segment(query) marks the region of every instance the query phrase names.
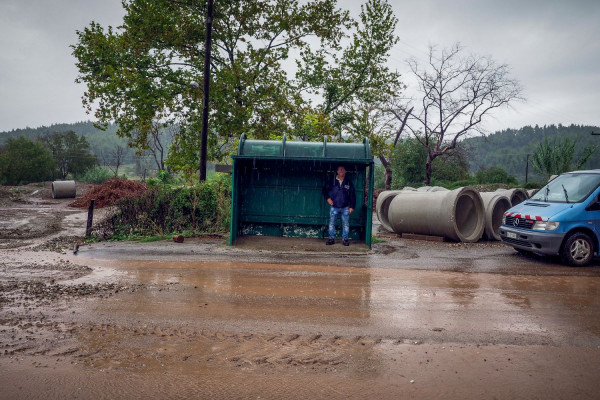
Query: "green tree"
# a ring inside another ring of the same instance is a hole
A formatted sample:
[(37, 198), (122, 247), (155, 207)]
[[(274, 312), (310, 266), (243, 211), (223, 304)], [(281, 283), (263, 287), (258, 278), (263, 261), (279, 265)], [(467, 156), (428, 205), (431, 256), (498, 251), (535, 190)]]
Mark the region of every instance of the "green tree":
[(445, 184), (453, 182), (466, 180), (471, 178), (469, 171), (469, 165), (465, 151), (461, 147), (457, 147), (452, 154), (445, 154), (437, 158), (433, 161), (431, 182), (435, 184)]
[(406, 186), (421, 186), (425, 177), (424, 165), (427, 157), (427, 151), (416, 138), (408, 138), (398, 142), (394, 151), (392, 162), (392, 167), (394, 179), (392, 183), (392, 188), (397, 189)]
[(475, 174), (475, 178), (478, 184), (484, 184), (503, 183), (508, 184), (517, 184), (517, 179), (513, 176), (508, 174), (508, 172), (502, 168), (498, 167), (490, 167), (488, 168), (480, 168)]
[(552, 175), (556, 175), (573, 170), (580, 169), (597, 150), (598, 146), (585, 147), (578, 161), (573, 164), (575, 152), (576, 141), (566, 137), (562, 140), (556, 140), (552, 142), (546, 138), (542, 143), (541, 141), (532, 156), (532, 165), (536, 171), (546, 178)]
[[(384, 0), (369, 0), (363, 8), (358, 22), (351, 19), (348, 12), (337, 8), (337, 0), (309, 0), (301, 4), (296, 0), (226, 0), (216, 4), (213, 25), (213, 48), (211, 68), (211, 105), (208, 155), (210, 160), (220, 161), (233, 150), (241, 132), (260, 140), (286, 135), (304, 139), (336, 135), (340, 138), (354, 118), (353, 108), (357, 102), (371, 102), (390, 92), (389, 82), (397, 82), (399, 75), (384, 68), (388, 52), (397, 39), (393, 33), (396, 22), (389, 5)], [(88, 85), (83, 100), (84, 105), (104, 125), (114, 121), (119, 125), (118, 134), (128, 139), (134, 148), (148, 149), (154, 124), (180, 126), (169, 153), (168, 164), (184, 170), (197, 168), (201, 122), (202, 92), (193, 83), (203, 79), (204, 2), (165, 0), (124, 0), (125, 16), (122, 28), (106, 29), (94, 22), (78, 33), (78, 43), (72, 47), (79, 71), (77, 81)], [(294, 56), (298, 73), (292, 80), (282, 64)]]
[(314, 137), (327, 136), (339, 140), (362, 141), (365, 137), (369, 139), (372, 152), (382, 163), (386, 172), (386, 188), (389, 189), (392, 181), (392, 172), (390, 163), (393, 147), (398, 139), (398, 131), (391, 123), (389, 115), (384, 112), (384, 105), (390, 96), (397, 96), (406, 87), (400, 82), (400, 73), (390, 70), (386, 65), (390, 50), (399, 41), (395, 33), (398, 20), (394, 15), (391, 5), (383, 0), (369, 0), (362, 6), (357, 27), (348, 46), (342, 49), (332, 48), (304, 48), (302, 54), (302, 62), (297, 77), (300, 87), (317, 99), (316, 111), (330, 125), (330, 129), (321, 129)]
[(385, 190), (385, 169), (383, 165), (379, 164), (375, 164), (374, 167), (375, 168), (374, 173), (374, 189), (378, 189)]
[[(101, 125), (114, 121), (119, 124), (118, 134), (129, 139), (132, 145), (140, 149), (148, 149), (153, 124), (157, 121), (165, 125), (178, 124), (180, 128), (172, 147), (173, 164), (187, 168), (199, 158), (199, 133), (201, 129), (202, 92), (191, 83), (203, 80), (203, 44), (205, 33), (205, 2), (165, 0), (124, 0), (125, 15), (123, 25), (116, 31), (110, 27), (106, 30), (94, 21), (85, 30), (77, 32), (79, 41), (72, 47), (79, 71), (77, 81), (88, 85), (82, 101), (88, 110), (93, 112)], [(219, 160), (226, 156), (242, 132), (256, 138), (268, 138), (270, 134), (290, 132), (298, 117), (298, 107), (303, 101), (292, 85), (281, 63), (293, 52), (308, 47), (310, 40), (328, 47), (338, 47), (345, 31), (353, 25), (348, 12), (337, 9), (335, 0), (312, 0), (300, 5), (296, 0), (230, 0), (216, 3), (213, 25), (213, 52), (211, 58), (211, 106), (209, 144), (209, 159)]]
[[(391, 163), (394, 177), (392, 188), (397, 189), (406, 186), (422, 186), (425, 179), (425, 170), (424, 166), (427, 161), (427, 150), (418, 138), (411, 137), (398, 142), (395, 149)], [(439, 157), (434, 160), (432, 180), (439, 183), (446, 183), (470, 179), (467, 152), (462, 146), (458, 146), (454, 152)]]
[(55, 162), (50, 151), (41, 144), (22, 137), (23, 138), (13, 139), (9, 140), (0, 153), (0, 183), (11, 185), (24, 184), (52, 179), (55, 166)]
[(51, 152), (56, 163), (56, 168), (61, 179), (65, 179), (70, 173), (74, 176), (82, 175), (90, 168), (97, 165), (97, 159), (90, 151), (90, 145), (84, 136), (80, 137), (73, 131), (57, 132), (44, 136), (41, 141)]

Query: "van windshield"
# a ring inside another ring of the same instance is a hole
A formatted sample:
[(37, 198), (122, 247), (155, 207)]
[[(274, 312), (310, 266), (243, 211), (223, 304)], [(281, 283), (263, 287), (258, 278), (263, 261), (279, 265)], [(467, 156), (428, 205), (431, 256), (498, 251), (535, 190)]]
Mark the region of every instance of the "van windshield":
[(580, 202), (586, 199), (592, 191), (594, 191), (600, 184), (600, 174), (584, 173), (572, 173), (561, 175), (551, 181), (537, 192), (531, 199), (535, 201), (566, 203), (573, 203)]

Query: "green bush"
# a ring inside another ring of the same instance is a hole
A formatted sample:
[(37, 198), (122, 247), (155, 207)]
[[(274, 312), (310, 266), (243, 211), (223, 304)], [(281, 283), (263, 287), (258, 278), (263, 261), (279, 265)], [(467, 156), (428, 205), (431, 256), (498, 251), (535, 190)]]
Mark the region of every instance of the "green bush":
[(380, 164), (376, 164), (375, 166), (374, 173), (374, 189), (385, 189), (385, 168), (384, 166)]
[(466, 186), (472, 186), (476, 184), (476, 181), (473, 179), (468, 179), (460, 180), (452, 182), (444, 181), (439, 181), (434, 178), (432, 178), (431, 185), (434, 186), (440, 186), (451, 190)]
[(53, 178), (55, 166), (55, 162), (50, 151), (44, 147), (41, 143), (32, 141), (21, 136), (19, 139), (10, 139), (0, 153), (0, 183), (11, 185), (25, 184), (49, 180)]
[(154, 185), (141, 197), (122, 199), (116, 203), (117, 211), (108, 222), (109, 230), (114, 238), (125, 238), (183, 233), (190, 236), (205, 232), (212, 233), (223, 233), (228, 231), (230, 220), (231, 188), (231, 179), (229, 175), (215, 177), (209, 181), (192, 186)]
[[(423, 185), (426, 177), (426, 172), (425, 168), (427, 159), (427, 149), (415, 138), (408, 138), (398, 143), (394, 151), (391, 163), (393, 174), (392, 189), (399, 189), (406, 186), (419, 187)], [(430, 185), (434, 185), (443, 186), (455, 181), (471, 179), (468, 171), (469, 165), (466, 152), (460, 147), (450, 154), (436, 157), (432, 163), (432, 173)]]
[(539, 189), (545, 185), (546, 184), (535, 182), (527, 182), (529, 183), (525, 183), (522, 187), (525, 189)]
[(502, 183), (510, 185), (513, 184), (513, 185), (517, 184), (517, 179), (513, 176), (508, 174), (504, 169), (497, 167), (492, 167), (490, 168), (482, 168), (477, 171), (475, 175), (476, 183), (483, 184), (487, 184)]
[(84, 182), (92, 183), (94, 184), (98, 184), (102, 183), (107, 180), (113, 178), (113, 174), (108, 168), (95, 166), (86, 171), (85, 173), (77, 177), (77, 180)]

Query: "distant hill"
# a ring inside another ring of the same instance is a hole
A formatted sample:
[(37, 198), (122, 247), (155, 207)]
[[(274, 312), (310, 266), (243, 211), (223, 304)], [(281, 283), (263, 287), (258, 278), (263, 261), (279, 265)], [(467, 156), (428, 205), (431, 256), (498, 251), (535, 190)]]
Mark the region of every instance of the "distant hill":
[[(600, 128), (595, 126), (584, 126), (576, 125), (564, 126), (559, 124), (540, 127), (536, 125), (535, 127), (528, 126), (518, 129), (509, 129), (497, 132), (486, 137), (478, 137), (466, 139), (462, 142), (470, 151), (470, 159), (471, 171), (476, 171), (482, 167), (500, 167), (504, 169), (510, 174), (516, 177), (519, 182), (525, 182), (525, 174), (527, 154), (532, 154), (540, 143), (546, 138), (553, 140), (568, 137), (576, 141), (575, 160), (579, 157), (583, 149), (588, 146), (600, 145), (600, 136), (591, 136), (591, 131), (600, 132)], [(600, 150), (598, 150), (583, 167), (587, 169), (595, 169), (600, 168)], [(529, 163), (529, 181), (541, 180)]]
[[(500, 167), (517, 178), (519, 182), (524, 182), (527, 153), (532, 154), (540, 142), (547, 137), (551, 140), (569, 137), (577, 141), (576, 158), (581, 153), (582, 149), (588, 146), (600, 145), (600, 136), (591, 136), (590, 132), (600, 132), (600, 127), (575, 125), (565, 126), (559, 124), (540, 127), (536, 125), (535, 127), (528, 126), (518, 129), (509, 129), (493, 133), (485, 137), (466, 138), (463, 143), (470, 153), (470, 168), (473, 173), (483, 167)], [(93, 153), (100, 157), (102, 153), (109, 153), (117, 146), (126, 146), (126, 141), (116, 136), (117, 126), (111, 125), (104, 131), (97, 129), (91, 121), (68, 124), (56, 124), (46, 127), (18, 129), (6, 132), (0, 132), (0, 147), (9, 139), (15, 139), (22, 136), (34, 140), (49, 133), (58, 132), (63, 132), (71, 130), (81, 136), (85, 136), (91, 146)], [(600, 168), (600, 149), (583, 167), (590, 169)], [(529, 164), (529, 181), (541, 180)], [(135, 159), (134, 152), (130, 151), (126, 161), (132, 163)]]
[[(90, 144), (92, 153), (98, 157), (99, 162), (103, 165), (115, 165), (115, 151), (117, 147), (127, 148), (125, 155), (121, 162), (124, 164), (135, 164), (141, 171), (145, 170), (153, 174), (157, 172), (158, 168), (151, 153), (146, 152), (139, 156), (135, 154), (135, 149), (129, 149), (127, 145), (127, 140), (119, 137), (116, 134), (118, 128), (116, 124), (110, 124), (104, 131), (95, 127), (93, 122), (88, 121), (68, 124), (56, 124), (34, 128), (17, 129), (10, 131), (0, 132), (0, 147), (5, 144), (8, 140), (21, 137), (25, 137), (31, 140), (35, 140), (46, 135), (58, 132), (74, 131), (79, 136), (84, 136)], [(161, 141), (167, 150), (171, 144), (171, 140), (169, 135), (163, 132)]]
[(56, 124), (34, 128), (17, 129), (10, 131), (0, 132), (0, 147), (9, 140), (24, 137), (31, 140), (35, 140), (46, 135), (58, 132), (74, 131), (79, 136), (85, 136), (89, 143), (93, 153), (99, 156), (104, 152), (105, 154), (111, 151), (117, 146), (126, 146), (127, 141), (116, 136), (117, 125), (109, 125), (105, 131), (96, 128), (91, 121), (66, 124)]

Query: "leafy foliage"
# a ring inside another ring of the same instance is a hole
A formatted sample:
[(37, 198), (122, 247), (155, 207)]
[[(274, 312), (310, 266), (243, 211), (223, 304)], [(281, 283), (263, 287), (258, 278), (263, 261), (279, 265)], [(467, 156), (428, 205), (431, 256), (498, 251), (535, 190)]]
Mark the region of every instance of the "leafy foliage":
[[(392, 161), (392, 166), (394, 177), (392, 188), (397, 189), (407, 186), (419, 187), (424, 184), (426, 177), (424, 165), (427, 161), (427, 150), (417, 138), (409, 138), (398, 142), (394, 154)], [(460, 147), (451, 154), (443, 155), (434, 160), (433, 176), (430, 182), (436, 185), (444, 185), (451, 182), (469, 179), (468, 164), (466, 152)]]
[(80, 137), (73, 131), (57, 132), (47, 135), (40, 140), (51, 151), (56, 164), (56, 169), (60, 178), (65, 179), (70, 174), (74, 176), (82, 175), (89, 169), (97, 164), (97, 158), (90, 153), (90, 146), (85, 137)]
[(79, 181), (86, 182), (96, 184), (102, 183), (114, 177), (113, 172), (109, 169), (105, 167), (93, 166), (92, 168), (88, 169), (85, 173), (78, 177)]
[[(73, 48), (80, 74), (78, 80), (87, 84), (88, 89), (84, 96), (84, 104), (90, 112), (98, 100), (95, 114), (102, 125), (115, 120), (119, 125), (118, 133), (140, 149), (147, 148), (149, 134), (155, 121), (180, 124), (180, 134), (174, 138), (174, 162), (184, 169), (195, 163), (198, 155), (187, 151), (199, 149), (200, 115), (202, 93), (189, 84), (202, 81), (205, 2), (193, 2), (129, 0), (123, 3), (126, 12), (122, 28), (117, 32), (110, 27), (106, 30), (96, 22), (78, 33), (79, 41)], [(223, 1), (215, 8), (211, 84), (211, 125), (215, 128), (209, 139), (209, 159), (221, 159), (238, 136), (244, 132), (260, 138), (268, 137), (269, 133), (288, 130), (289, 110), (294, 110), (297, 99), (293, 97), (281, 62), (288, 57), (291, 50), (306, 46), (309, 37), (315, 37), (320, 41), (337, 43), (341, 35), (339, 30), (329, 28), (346, 26), (349, 22), (348, 13), (337, 10), (333, 0), (314, 0), (301, 5), (296, 0), (274, 1)]]
[(206, 232), (227, 232), (229, 228), (231, 196), (231, 178), (227, 176), (218, 176), (214, 179), (191, 186), (153, 184), (142, 197), (124, 199), (116, 204), (118, 210), (108, 221), (110, 235), (117, 237), (135, 237), (153, 235), (165, 235), (175, 233), (184, 233), (190, 235)]
[(552, 175), (556, 175), (573, 170), (580, 169), (595, 152), (599, 146), (585, 147), (583, 153), (577, 162), (573, 165), (573, 160), (575, 152), (575, 142), (569, 138), (565, 138), (562, 140), (557, 140), (552, 143), (547, 139), (540, 143), (532, 156), (532, 165), (541, 175), (548, 177)]
[(425, 178), (425, 171), (424, 167), (427, 156), (427, 151), (416, 138), (408, 138), (397, 143), (392, 160), (392, 167), (394, 179), (392, 185), (392, 189), (398, 189), (407, 186), (421, 186)]
[(513, 184), (517, 184), (517, 179), (513, 176), (508, 174), (504, 169), (497, 167), (492, 167), (488, 168), (482, 168), (476, 172), (475, 177), (478, 184), (489, 184), (498, 183)]
[[(222, 161), (233, 149), (242, 132), (253, 138), (266, 139), (286, 134), (304, 139), (341, 134), (343, 128), (348, 128), (354, 117), (352, 104), (356, 102), (372, 102), (389, 92), (389, 83), (399, 78), (384, 67), (388, 51), (397, 39), (393, 33), (396, 22), (389, 5), (384, 0), (369, 0), (362, 10), (359, 22), (352, 21), (348, 12), (337, 8), (337, 0), (311, 0), (301, 3), (296, 0), (230, 0), (217, 3), (215, 8), (211, 70), (211, 105), (208, 159)], [(204, 2), (126, 0), (123, 26), (116, 30), (105, 28), (94, 22), (78, 33), (78, 42), (72, 47), (79, 71), (77, 81), (88, 85), (82, 101), (89, 112), (93, 112), (101, 125), (118, 122), (118, 133), (140, 151), (149, 148), (151, 132), (156, 125), (177, 125), (179, 129), (173, 140), (168, 162), (173, 167), (187, 172), (198, 168), (201, 102), (202, 92), (191, 83), (203, 80)], [(298, 74), (291, 80), (281, 64), (296, 54)]]
[(375, 164), (374, 177), (374, 189), (379, 189), (384, 190), (385, 188), (385, 168), (383, 165), (379, 164)]
[(398, 20), (394, 15), (390, 4), (381, 0), (371, 0), (361, 6), (361, 12), (349, 45), (342, 49), (338, 46), (306, 47), (302, 49), (302, 61), (297, 62), (299, 69), (297, 77), (302, 89), (306, 90), (310, 95), (317, 96), (321, 101), (317, 108), (319, 112), (329, 117), (330, 124), (340, 138), (344, 130), (359, 140), (373, 132), (373, 128), (369, 126), (368, 115), (377, 112), (376, 104), (382, 102), (388, 97), (398, 92), (400, 85), (400, 74), (385, 66), (391, 49), (398, 41), (395, 31)]
[(10, 185), (25, 184), (33, 182), (38, 182), (52, 179), (54, 170), (55, 162), (50, 151), (44, 147), (41, 143), (32, 141), (26, 138), (10, 139), (0, 152), (0, 183)]
[(437, 157), (433, 162), (431, 184), (441, 186), (448, 183), (471, 179), (469, 172), (469, 166), (466, 154), (462, 151), (457, 151), (456, 150), (451, 154), (447, 154)]

